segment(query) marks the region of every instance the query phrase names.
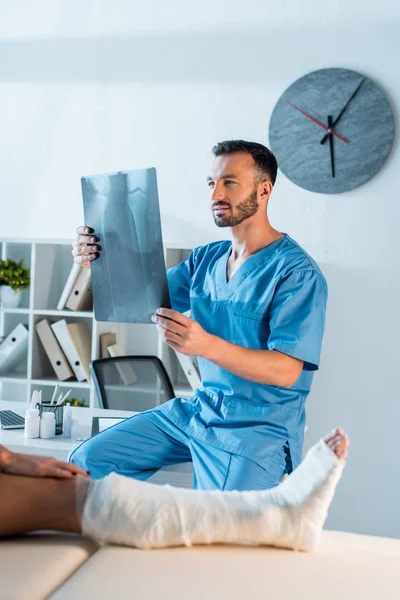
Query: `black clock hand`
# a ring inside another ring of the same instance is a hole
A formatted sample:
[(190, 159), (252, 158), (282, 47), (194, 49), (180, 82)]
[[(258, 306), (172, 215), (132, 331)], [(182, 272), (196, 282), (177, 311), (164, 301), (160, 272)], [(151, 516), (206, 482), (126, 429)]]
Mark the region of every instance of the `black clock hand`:
[[(334, 134), (331, 133), (327, 134), (329, 137), (330, 151), (331, 165), (332, 177), (335, 177), (335, 170), (334, 149), (334, 142), (333, 135)], [(330, 130), (332, 130), (333, 124), (332, 117), (330, 114), (328, 117), (328, 126)]]
[[(332, 126), (332, 128), (334, 128), (341, 118), (346, 110), (351, 101), (352, 101), (358, 92), (365, 80), (365, 78), (363, 78), (354, 91), (342, 109), (337, 118), (333, 121)], [(327, 141), (328, 137), (331, 137), (329, 132), (325, 134), (320, 143), (323, 144)]]

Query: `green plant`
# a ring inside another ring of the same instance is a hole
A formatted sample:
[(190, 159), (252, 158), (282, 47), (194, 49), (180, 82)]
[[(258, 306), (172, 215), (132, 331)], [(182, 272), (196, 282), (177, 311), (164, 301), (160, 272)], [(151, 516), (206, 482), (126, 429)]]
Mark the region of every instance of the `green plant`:
[(25, 266), (23, 260), (17, 262), (10, 259), (0, 260), (0, 285), (9, 286), (15, 291), (21, 291), (30, 287), (30, 272), (29, 268)]
[(66, 403), (70, 403), (71, 406), (86, 407), (88, 407), (88, 403), (87, 405), (86, 400), (84, 397), (82, 400), (79, 400), (75, 398), (69, 398), (71, 399), (67, 399), (64, 404)]

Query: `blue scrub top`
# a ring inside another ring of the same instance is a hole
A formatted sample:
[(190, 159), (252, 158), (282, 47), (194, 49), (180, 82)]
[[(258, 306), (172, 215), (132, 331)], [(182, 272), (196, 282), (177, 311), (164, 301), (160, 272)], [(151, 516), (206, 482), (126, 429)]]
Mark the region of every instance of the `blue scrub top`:
[(244, 456), (266, 467), (288, 442), (293, 470), (301, 460), (305, 421), (305, 401), (309, 393), (314, 373), (318, 368), (324, 327), (327, 296), (326, 280), (315, 262), (289, 235), (285, 234), (281, 238), (249, 257), (227, 282), (227, 262), (232, 249), (231, 241), (216, 242), (194, 249), (187, 260), (167, 272), (173, 309), (182, 312), (191, 311), (191, 317), (208, 332), (240, 346), (253, 349), (276, 350), (304, 361), (302, 373), (293, 386), (288, 388), (252, 382), (236, 375), (199, 356), (202, 385), (190, 400), (177, 398), (159, 407), (169, 418), (190, 435), (223, 449)]

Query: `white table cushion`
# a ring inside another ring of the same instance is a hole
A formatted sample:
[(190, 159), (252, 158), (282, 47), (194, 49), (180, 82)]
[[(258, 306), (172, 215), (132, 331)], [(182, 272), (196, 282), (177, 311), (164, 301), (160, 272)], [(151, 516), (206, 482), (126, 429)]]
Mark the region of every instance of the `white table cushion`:
[(157, 600), (161, 598), (179, 600), (220, 600), (226, 598), (230, 600), (253, 600), (275, 598), (282, 600), (297, 598), (304, 600), (400, 600), (400, 540), (337, 532), (325, 531), (318, 551), (312, 554), (298, 553), (292, 551), (243, 545), (229, 546), (200, 546), (189, 548), (164, 549), (147, 551), (113, 546), (106, 546), (97, 551), (56, 593), (51, 596), (51, 600), (63, 600), (91, 598), (97, 600), (124, 599)]
[(34, 534), (11, 539), (0, 539), (0, 600), (44, 600), (78, 569), (99, 547), (95, 542), (79, 536), (47, 533), (42, 535)]

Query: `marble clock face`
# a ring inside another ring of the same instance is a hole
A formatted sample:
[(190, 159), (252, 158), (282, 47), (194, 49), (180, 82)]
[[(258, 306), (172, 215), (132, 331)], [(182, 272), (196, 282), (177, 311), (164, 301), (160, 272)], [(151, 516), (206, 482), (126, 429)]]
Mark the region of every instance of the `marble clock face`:
[(269, 132), (269, 144), (278, 161), (279, 168), (294, 183), (313, 192), (334, 194), (351, 190), (365, 183), (382, 168), (392, 148), (394, 137), (394, 117), (388, 101), (381, 89), (369, 78), (348, 69), (332, 68), (312, 72), (295, 81), (283, 94), (278, 101), (271, 116)]

